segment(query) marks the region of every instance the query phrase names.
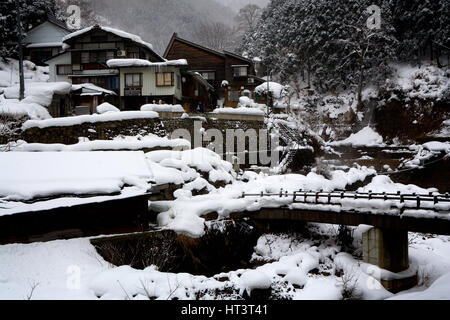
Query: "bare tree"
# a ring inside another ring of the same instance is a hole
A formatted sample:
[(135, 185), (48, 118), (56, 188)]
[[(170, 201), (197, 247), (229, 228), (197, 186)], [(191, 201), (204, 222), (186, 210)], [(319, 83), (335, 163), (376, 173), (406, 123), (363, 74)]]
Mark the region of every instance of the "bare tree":
[(218, 22), (214, 22), (210, 23), (202, 23), (196, 28), (195, 32), (195, 36), (201, 44), (212, 49), (219, 50), (217, 51), (228, 50), (233, 51), (237, 41), (236, 36), (237, 33), (235, 28), (232, 28), (222, 23)]
[(239, 26), (243, 32), (253, 32), (261, 16), (262, 10), (258, 5), (252, 4), (248, 4), (239, 10), (239, 12), (235, 19)]

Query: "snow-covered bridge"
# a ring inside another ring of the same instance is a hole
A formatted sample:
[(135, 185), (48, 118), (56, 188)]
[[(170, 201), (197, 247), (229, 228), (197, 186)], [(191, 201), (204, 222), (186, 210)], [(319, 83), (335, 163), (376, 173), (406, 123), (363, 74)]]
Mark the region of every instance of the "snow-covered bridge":
[(450, 195), (435, 193), (423, 194), (385, 193), (337, 191), (331, 192), (300, 191), (292, 193), (281, 191), (277, 194), (242, 194), (242, 198), (267, 198), (276, 197), (278, 204), (281, 198), (290, 199), (284, 206), (275, 208), (271, 206), (268, 200), (268, 205), (256, 211), (247, 211), (231, 213), (231, 218), (249, 217), (256, 220), (272, 221), (276, 220), (299, 221), (335, 224), (354, 226), (365, 225), (371, 226), (363, 235), (363, 255), (364, 261), (378, 266), (383, 269), (396, 273), (405, 271), (409, 268), (408, 249), (408, 231), (415, 232), (445, 235), (450, 235)]

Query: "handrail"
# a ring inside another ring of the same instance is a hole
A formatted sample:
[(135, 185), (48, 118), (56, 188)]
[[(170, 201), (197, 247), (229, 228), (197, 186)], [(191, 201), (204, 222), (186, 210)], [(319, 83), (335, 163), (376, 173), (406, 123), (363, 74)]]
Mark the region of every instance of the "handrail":
[[(323, 204), (323, 202), (319, 202), (319, 199), (326, 199), (329, 205), (331, 203), (331, 199), (351, 199), (356, 200), (360, 199), (373, 200), (385, 200), (383, 201), (394, 200), (403, 203), (406, 201), (415, 201), (417, 204), (417, 208), (420, 208), (421, 202), (433, 202), (434, 204), (443, 203), (450, 203), (450, 197), (449, 193), (442, 194), (430, 192), (429, 194), (418, 194), (414, 193), (410, 194), (402, 194), (401, 192), (393, 193), (378, 193), (370, 192), (337, 191), (325, 192), (323, 190), (317, 191), (297, 191), (290, 193), (281, 189), (279, 193), (266, 193), (262, 192), (258, 194), (248, 194), (244, 192), (242, 194), (242, 198), (249, 197), (272, 197), (276, 196), (282, 198), (293, 197), (293, 203), (313, 203), (311, 202), (307, 202), (308, 197), (314, 197), (315, 201), (315, 204)], [(303, 197), (303, 201), (299, 200)]]

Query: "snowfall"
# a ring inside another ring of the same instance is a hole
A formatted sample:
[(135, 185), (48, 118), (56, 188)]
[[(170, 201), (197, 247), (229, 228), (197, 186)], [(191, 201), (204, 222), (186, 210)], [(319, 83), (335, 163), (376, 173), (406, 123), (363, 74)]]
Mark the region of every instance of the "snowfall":
[[(338, 226), (309, 223), (310, 236), (297, 233), (267, 233), (257, 240), (251, 260), (259, 267), (229, 271), (210, 277), (179, 273), (160, 272), (155, 265), (141, 271), (128, 266), (116, 266), (104, 261), (87, 238), (20, 244), (0, 245), (0, 299), (84, 299), (134, 299), (240, 299), (254, 290), (271, 288), (278, 293), (278, 299), (309, 300), (343, 300), (343, 292), (351, 285), (354, 299), (450, 299), (450, 237), (409, 233), (409, 249), (410, 267), (404, 274), (418, 273), (419, 285), (407, 291), (393, 295), (382, 287), (379, 280), (399, 276), (364, 263), (361, 258), (362, 234), (369, 226), (352, 227), (354, 254), (346, 253), (337, 241)], [(394, 183), (389, 176), (379, 175), (374, 169), (361, 166), (331, 171), (327, 178), (313, 170), (307, 174), (278, 174), (248, 171), (236, 173), (231, 164), (212, 151), (204, 148), (189, 149), (191, 143), (180, 139), (172, 140), (151, 135), (130, 137), (122, 136), (110, 141), (90, 141), (84, 138), (74, 145), (50, 144), (34, 144), (18, 141), (7, 146), (10, 152), (0, 152), (0, 217), (20, 213), (145, 194), (155, 185), (171, 184), (177, 187), (172, 201), (149, 202), (150, 208), (158, 213), (156, 227), (160, 230), (170, 230), (194, 238), (203, 237), (206, 228), (219, 227), (233, 212), (248, 211), (285, 206), (307, 208), (310, 204), (293, 203), (293, 197), (266, 196), (242, 197), (243, 193), (250, 194), (292, 192), (302, 189), (316, 192), (342, 190), (358, 182), (367, 181), (358, 191), (381, 191), (425, 194), (436, 193), (437, 189), (424, 189), (417, 186)], [(70, 125), (89, 122), (158, 117), (158, 112), (183, 112), (179, 106), (148, 105), (135, 112), (119, 112), (116, 107), (108, 104), (101, 105), (96, 115), (53, 119), (45, 112), (51, 95), (71, 90), (71, 86), (63, 83), (40, 83), (46, 80), (45, 70), (27, 63), (29, 79), (24, 101), (18, 102), (17, 78), (4, 83), (0, 100), (0, 112), (27, 114), (31, 119), (23, 124), (23, 129)], [(450, 212), (450, 205), (430, 204), (420, 211), (389, 201), (376, 201), (370, 204), (361, 200), (336, 200), (329, 204), (314, 206), (329, 211), (369, 209), (373, 214), (396, 214), (406, 207), (404, 214), (413, 216), (438, 215), (433, 209)], [(384, 145), (383, 138), (370, 126), (333, 145)], [(418, 155), (404, 166), (416, 166), (437, 152), (450, 152), (450, 144), (436, 142), (414, 147)], [(246, 114), (263, 115), (263, 109), (248, 97), (241, 97), (239, 106)], [(286, 88), (274, 83), (267, 83), (258, 89), (262, 93), (269, 88), (275, 96), (281, 97)], [(7, 75), (13, 74), (16, 67), (12, 61), (0, 68)], [(210, 213), (218, 213), (218, 221), (206, 221), (205, 216)], [(145, 152), (139, 150), (157, 147), (170, 149)], [(441, 213), (439, 218), (450, 219), (450, 214)], [(0, 74), (2, 81), (8, 77)], [(91, 196), (79, 198), (72, 195)]]

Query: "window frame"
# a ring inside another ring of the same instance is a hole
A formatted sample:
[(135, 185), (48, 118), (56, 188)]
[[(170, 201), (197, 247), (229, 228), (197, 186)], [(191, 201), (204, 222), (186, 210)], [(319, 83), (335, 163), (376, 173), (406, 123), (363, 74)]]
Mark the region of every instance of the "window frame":
[[(175, 85), (174, 82), (174, 72), (156, 72), (155, 74), (156, 82), (156, 86), (159, 87), (172, 87)], [(167, 84), (166, 79), (167, 81), (166, 77), (167, 73), (171, 75), (170, 84)], [(163, 76), (163, 84), (160, 84), (159, 77), (160, 74), (164, 75)]]
[[(248, 66), (233, 66), (233, 76), (234, 78), (243, 77), (248, 77), (249, 73)], [(242, 70), (245, 70), (245, 74), (242, 74)], [(238, 70), (239, 70), (239, 72), (235, 72)]]
[[(128, 88), (142, 88), (143, 86), (143, 74), (141, 73), (125, 73), (124, 76), (124, 80), (125, 86), (123, 87)], [(135, 75), (139, 75), (139, 85), (137, 86), (134, 85), (134, 76), (137, 76)], [(132, 84), (131, 86), (129, 85), (128, 84), (127, 78), (128, 76), (132, 76)]]
[[(56, 71), (57, 75), (71, 75), (73, 72), (72, 65), (70, 64), (59, 64), (61, 65), (56, 65), (57, 70)], [(70, 69), (71, 70), (67, 73), (64, 73), (60, 72), (60, 67), (69, 67)]]

